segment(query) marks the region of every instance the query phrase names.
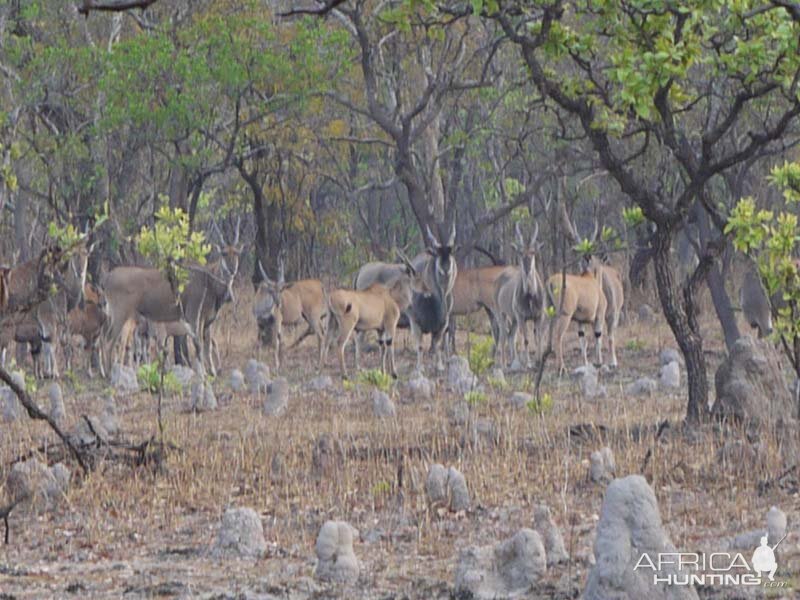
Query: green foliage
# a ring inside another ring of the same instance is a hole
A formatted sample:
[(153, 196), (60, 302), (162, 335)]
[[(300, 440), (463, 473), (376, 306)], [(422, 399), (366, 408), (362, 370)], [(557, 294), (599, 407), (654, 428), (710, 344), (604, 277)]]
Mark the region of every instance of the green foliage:
[[(73, 224), (69, 223), (62, 225), (55, 221), (51, 221), (48, 226), (48, 235), (52, 240), (56, 241), (61, 248), (66, 249), (75, 248), (85, 240), (86, 235), (78, 230)], [(94, 229), (99, 227), (109, 218), (108, 211), (108, 202), (103, 204), (102, 210), (97, 210), (93, 215), (95, 220)]]
[[(796, 214), (785, 211), (775, 212), (758, 209), (753, 198), (742, 198), (732, 210), (724, 233), (732, 235), (733, 243), (736, 248), (756, 259), (759, 274), (768, 295), (773, 298), (780, 297), (781, 304), (773, 321), (775, 335), (789, 342), (784, 346), (797, 371), (800, 367), (800, 356), (795, 356), (800, 340), (800, 264), (796, 258), (800, 253), (800, 236), (798, 232), (798, 218)], [(773, 170), (771, 181), (785, 187), (785, 197), (792, 202), (800, 173), (798, 165), (786, 164)]]
[(731, 212), (725, 230), (726, 234), (733, 233), (733, 244), (736, 249), (747, 254), (759, 250), (764, 244), (765, 240), (771, 231), (771, 224), (773, 220), (773, 215), (771, 211), (757, 209), (753, 198), (749, 197), (740, 200)]
[(535, 398), (530, 400), (526, 405), (529, 411), (537, 415), (543, 415), (551, 412), (553, 405), (553, 400), (550, 393), (544, 393), (538, 402)]
[[(0, 184), (8, 190), (12, 192), (16, 191), (18, 187), (17, 177), (14, 171), (14, 164), (21, 158), (21, 147), (18, 142), (4, 143), (0, 142)], [(0, 128), (4, 123), (0, 122)]]
[[(146, 364), (140, 366), (137, 372), (137, 378), (139, 382), (140, 388), (153, 394), (157, 394), (161, 389), (161, 368), (159, 362), (155, 362)], [(173, 373), (169, 371), (164, 373), (163, 386), (163, 391), (169, 394), (178, 393), (181, 389), (180, 384)]]
[(468, 361), (471, 371), (476, 375), (480, 377), (490, 369), (494, 364), (492, 356), (493, 347), (494, 343), (491, 337), (485, 336), (474, 336), (470, 333), (469, 338), (469, 345)]
[(370, 385), (382, 391), (387, 392), (390, 390), (394, 382), (393, 378), (387, 373), (380, 369), (361, 370), (357, 375), (357, 382), (363, 384)]
[(623, 207), (622, 212), (623, 221), (630, 228), (634, 228), (645, 222), (645, 218), (641, 207), (637, 205), (632, 207)]
[(48, 236), (59, 244), (60, 247), (65, 248), (71, 247), (79, 243), (83, 236), (71, 223), (64, 226), (61, 226), (54, 221), (50, 221), (48, 228)]
[(769, 179), (770, 183), (783, 189), (784, 198), (790, 203), (796, 203), (800, 202), (800, 162), (789, 163), (785, 161), (783, 165), (774, 167), (771, 172)]
[(645, 343), (641, 340), (637, 338), (633, 338), (628, 340), (625, 344), (625, 349), (629, 351), (635, 352), (639, 352), (645, 348)]
[(579, 254), (589, 255), (593, 254), (597, 251), (597, 247), (595, 243), (588, 239), (583, 239), (577, 244), (572, 248)]
[(33, 375), (29, 374), (25, 374), (25, 391), (30, 395), (35, 394), (38, 388), (38, 384), (37, 380)]
[(485, 403), (489, 400), (485, 392), (478, 390), (470, 390), (464, 394), (464, 399), (469, 405), (474, 406)]
[[(554, 305), (550, 305), (545, 307), (545, 315), (549, 318), (553, 319), (556, 315), (556, 308)], [(555, 290), (555, 294), (559, 294), (559, 290)]]
[(377, 497), (379, 496), (388, 495), (391, 491), (392, 487), (390, 483), (386, 480), (377, 482), (372, 488), (371, 491), (372, 495)]
[(487, 380), (489, 384), (492, 388), (496, 390), (503, 391), (509, 388), (509, 384), (506, 380), (493, 377), (490, 376)]
[(188, 216), (181, 208), (171, 209), (167, 206), (162, 206), (155, 214), (156, 221), (152, 228), (143, 227), (138, 235), (137, 246), (140, 253), (151, 261), (155, 267), (160, 269), (176, 282), (178, 291), (182, 291), (189, 277), (189, 271), (181, 264), (188, 260), (205, 265), (205, 256), (210, 250), (210, 245), (206, 244), (203, 232), (199, 231), (190, 232)]
[(79, 393), (85, 390), (85, 386), (78, 376), (78, 375), (74, 370), (70, 369), (66, 369), (63, 374), (66, 380), (74, 391), (77, 393)]

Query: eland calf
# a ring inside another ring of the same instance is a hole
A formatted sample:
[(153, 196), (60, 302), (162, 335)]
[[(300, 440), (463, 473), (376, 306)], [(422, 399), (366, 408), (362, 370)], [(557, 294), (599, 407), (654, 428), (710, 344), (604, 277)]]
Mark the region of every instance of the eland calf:
[(584, 269), (581, 275), (575, 275), (559, 273), (551, 276), (547, 281), (548, 304), (556, 310), (556, 323), (554, 333), (554, 339), (557, 345), (556, 353), (559, 366), (559, 373), (563, 373), (566, 369), (563, 356), (563, 338), (571, 321), (578, 322), (578, 332), (584, 363), (588, 365), (587, 346), (583, 329), (585, 324), (592, 324), (596, 341), (597, 363), (602, 365), (602, 343), (601, 339), (607, 307), (607, 300), (602, 288), (600, 268), (600, 261), (595, 257), (587, 257), (582, 260)]
[(621, 275), (616, 269), (602, 262), (599, 267), (599, 271), (602, 283), (602, 290), (607, 302), (607, 306), (605, 315), (606, 333), (606, 337), (608, 340), (611, 357), (611, 367), (618, 367), (616, 351), (615, 333), (619, 325), (621, 313), (624, 303), (624, 288)]
[(288, 327), (293, 328), (303, 323), (307, 323), (307, 328), (300, 334), (289, 348), (293, 348), (313, 333), (318, 338), (318, 359), (321, 363), (326, 334), (325, 325), (328, 314), (328, 304), (326, 295), (321, 281), (316, 279), (308, 279), (285, 283), (283, 264), (280, 265), (278, 281), (270, 280), (259, 261), (262, 280), (257, 289), (254, 301), (253, 311), (258, 327), (260, 344), (273, 347), (276, 370), (279, 369), (283, 357), (284, 335), (284, 328)]
[[(335, 331), (338, 332), (337, 344), (339, 363), (342, 376), (346, 378), (347, 374), (344, 357), (344, 350), (351, 334), (373, 330), (378, 331), (378, 340), (381, 350), (381, 368), (396, 378), (396, 373), (393, 342), (401, 312), (410, 306), (412, 299), (412, 280), (408, 275), (401, 275), (388, 287), (377, 283), (364, 290), (337, 289), (329, 294), (329, 306), (330, 314), (327, 334), (320, 362), (320, 368), (324, 363), (325, 357)], [(359, 368), (357, 355), (355, 369)]]
[(496, 350), (498, 345), (499, 334), (497, 323), (496, 284), (499, 277), (510, 268), (506, 265), (496, 265), (465, 269), (458, 269), (453, 288), (453, 304), (448, 327), (448, 340), (451, 351), (455, 352), (456, 324), (455, 317), (470, 315), (482, 309), (486, 312), (489, 319)]

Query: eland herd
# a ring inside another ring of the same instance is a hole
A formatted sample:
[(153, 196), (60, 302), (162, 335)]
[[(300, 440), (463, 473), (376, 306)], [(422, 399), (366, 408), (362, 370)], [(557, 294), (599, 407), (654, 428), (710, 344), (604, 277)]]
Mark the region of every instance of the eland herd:
[[(541, 357), (548, 314), (554, 320), (552, 333), (559, 373), (565, 372), (564, 337), (571, 322), (576, 322), (584, 364), (589, 364), (584, 326), (591, 326), (595, 339), (597, 365), (603, 365), (604, 336), (607, 340), (611, 367), (618, 367), (615, 337), (625, 299), (621, 273), (595, 254), (582, 255), (577, 273), (555, 273), (543, 281), (539, 263), (538, 223), (528, 238), (516, 223), (511, 265), (459, 269), (455, 256), (455, 226), (446, 238), (426, 228), (426, 250), (412, 259), (397, 249), (397, 263), (369, 262), (356, 272), (351, 288), (328, 289), (319, 278), (285, 282), (283, 258), (278, 260), (278, 280), (271, 280), (258, 260), (259, 278), (252, 307), (261, 346), (273, 350), (275, 369), (281, 368), (288, 329), (306, 325), (289, 348), (293, 348), (312, 334), (317, 338), (318, 369), (324, 368), (329, 349), (335, 341), (340, 373), (346, 378), (345, 347), (353, 338), (356, 370), (360, 368), (360, 348), (364, 332), (377, 332), (382, 370), (396, 378), (395, 345), (397, 328), (410, 328), (418, 372), (424, 369), (423, 336), (430, 335), (430, 354), (438, 371), (444, 368), (443, 355), (455, 352), (455, 318), (484, 311), (489, 319), (498, 366), (517, 370), (531, 367), (531, 351)], [(188, 279), (181, 289), (156, 267), (118, 266), (105, 273), (99, 286), (87, 281), (88, 258), (93, 249), (86, 234), (79, 245), (67, 251), (54, 246), (43, 249), (37, 257), (11, 268), (0, 267), (0, 361), (5, 365), (10, 344), (16, 342), (18, 363), (30, 352), (35, 377), (59, 377), (55, 345), (61, 344), (68, 369), (72, 360), (72, 346), (77, 338), (88, 352), (90, 377), (94, 365), (107, 377), (114, 363), (132, 366), (149, 361), (152, 340), (162, 349), (172, 336), (176, 363), (188, 363), (188, 339), (192, 340), (196, 365), (215, 375), (221, 365), (212, 329), (222, 307), (234, 299), (234, 283), (242, 250), (239, 222), (230, 244), (216, 227), (219, 238), (205, 265), (188, 266)], [(746, 272), (741, 289), (741, 304), (747, 320), (762, 336), (772, 332), (771, 308), (757, 274)], [(580, 237), (564, 208), (561, 223), (569, 240), (580, 244)], [(589, 242), (597, 241), (597, 223)]]

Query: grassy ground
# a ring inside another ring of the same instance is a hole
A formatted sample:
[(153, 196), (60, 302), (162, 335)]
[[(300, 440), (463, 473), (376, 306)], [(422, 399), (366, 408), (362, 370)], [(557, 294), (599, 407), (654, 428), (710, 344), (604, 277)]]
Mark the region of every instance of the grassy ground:
[[(656, 394), (650, 398), (625, 396), (624, 387), (639, 376), (658, 377), (658, 351), (674, 344), (666, 324), (626, 324), (618, 336), (620, 370), (604, 377), (608, 398), (586, 401), (572, 379), (557, 379), (551, 362), (542, 386), (553, 398), (552, 408), (540, 414), (528, 409), (513, 409), (507, 400), (512, 392), (530, 386), (530, 374), (508, 376), (508, 389), (488, 388), (487, 399), (473, 408), (473, 416), (493, 423), (492, 439), (450, 424), (448, 412), (458, 398), (440, 384), (432, 401), (406, 404), (401, 381), (413, 366), (413, 354), (398, 342), (401, 383), (392, 394), (399, 408), (396, 419), (374, 418), (368, 388), (343, 388), (331, 359), (326, 371), (334, 377), (334, 389), (321, 393), (308, 391), (303, 383), (317, 374), (313, 338), (286, 356), (285, 375), (293, 387), (288, 409), (279, 417), (262, 416), (258, 397), (226, 391), (227, 371), (257, 354), (255, 329), (245, 292), (234, 309), (226, 308), (217, 333), (226, 373), (215, 381), (220, 410), (200, 415), (187, 413), (188, 397), (179, 395), (166, 399), (164, 422), (167, 439), (180, 448), (169, 456), (164, 473), (106, 463), (84, 480), (76, 477), (64, 503), (46, 514), (21, 509), (10, 518), (10, 545), (0, 547), (0, 597), (188, 597), (249, 592), (280, 597), (447, 597), (451, 594), (457, 552), (466, 545), (493, 543), (532, 523), (532, 505), (549, 503), (574, 560), (551, 571), (534, 597), (575, 597), (583, 589), (604, 488), (588, 482), (588, 454), (607, 444), (615, 451), (618, 475), (644, 473), (656, 491), (666, 528), (679, 549), (712, 551), (719, 540), (762, 526), (769, 506), (778, 505), (789, 514), (791, 531), (800, 511), (798, 495), (782, 484), (761, 490), (759, 483), (775, 478), (783, 467), (772, 439), (766, 439), (766, 460), (757, 465), (716, 459), (725, 436), (708, 427), (688, 432), (681, 427), (686, 392)], [(314, 542), (321, 523), (330, 518), (347, 520), (362, 533), (355, 549), (364, 566), (360, 591), (328, 589), (313, 582)], [(206, 556), (222, 512), (229, 506), (250, 506), (261, 514), (269, 551), (261, 561), (217, 561)], [(423, 487), (428, 468), (434, 461), (456, 466), (466, 476), (474, 506), (467, 514), (448, 515), (428, 510)], [(12, 459), (53, 438), (44, 425), (24, 420), (0, 426), (0, 481), (5, 481)], [(117, 399), (124, 438), (139, 442), (156, 432), (156, 402), (143, 392)], [(102, 383), (79, 378), (76, 386), (62, 381), (69, 420), (100, 412)], [(794, 531), (782, 546), (779, 576), (790, 580), (800, 572), (799, 537)], [(342, 453), (328, 469), (314, 468), (312, 450), (316, 439), (328, 433)], [(712, 375), (724, 352), (714, 323), (709, 320), (707, 350)], [(566, 359), (573, 368), (580, 361), (575, 342)], [(655, 441), (656, 426), (665, 418), (672, 425)], [(377, 354), (366, 354), (365, 367), (377, 365)], [(39, 403), (46, 404), (46, 393), (38, 392)]]

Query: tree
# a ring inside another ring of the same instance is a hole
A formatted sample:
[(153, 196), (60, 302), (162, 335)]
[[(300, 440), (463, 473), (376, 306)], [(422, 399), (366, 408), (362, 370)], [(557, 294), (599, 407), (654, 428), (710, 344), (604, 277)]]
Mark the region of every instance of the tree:
[[(443, 142), (443, 123), (452, 112), (455, 101), (471, 92), (492, 85), (494, 75), (490, 67), (500, 42), (492, 27), (483, 27), (479, 21), (464, 16), (446, 24), (420, 16), (414, 9), (381, 4), (374, 6), (360, 0), (349, 5), (320, 9), (321, 14), (330, 11), (339, 16), (354, 40), (359, 55), (360, 81), (345, 80), (325, 96), (350, 111), (353, 117), (364, 117), (377, 127), (377, 135), (351, 138), (350, 142), (385, 145), (391, 149), (394, 175), (404, 186), (408, 203), (421, 230), (454, 221), (456, 200), (446, 192), (442, 166), (446, 152)], [(528, 196), (516, 195), (510, 202), (491, 211), (481, 218), (478, 229), (485, 229), (528, 200)], [(450, 188), (459, 184), (457, 175)]]
[[(686, 361), (688, 384), (687, 420), (698, 421), (704, 413), (708, 394), (707, 372), (693, 294), (720, 252), (720, 242), (710, 243), (696, 270), (680, 290), (671, 267), (669, 250), (675, 233), (683, 226), (694, 203), (698, 201), (716, 226), (724, 227), (726, 217), (709, 199), (706, 186), (731, 168), (768, 152), (788, 135), (800, 112), (798, 35), (800, 30), (790, 10), (773, 3), (698, 0), (679, 4), (655, 0), (621, 0), (569, 3), (558, 0), (525, 5), (497, 2), (477, 3), (484, 16), (499, 22), (509, 39), (519, 48), (534, 83), (553, 105), (576, 121), (601, 164), (614, 179), (622, 192), (655, 226), (652, 249), (658, 293), (666, 317)], [(735, 127), (744, 128), (746, 143), (738, 147), (732, 139)], [(672, 194), (664, 184), (677, 174), (681, 175)], [(464, 14), (472, 9), (444, 7), (449, 14)]]
[[(786, 206), (777, 212), (758, 208), (752, 196), (738, 202), (731, 214), (725, 229), (726, 233), (732, 234), (735, 247), (755, 259), (760, 277), (772, 302), (775, 331), (775, 336), (780, 340), (785, 353), (791, 363), (798, 381), (800, 381), (800, 258), (800, 239), (798, 235), (798, 216), (792, 211), (800, 201), (800, 163), (786, 163), (773, 169), (770, 180), (784, 191)], [(794, 389), (795, 401), (800, 401), (800, 388), (796, 382)]]

